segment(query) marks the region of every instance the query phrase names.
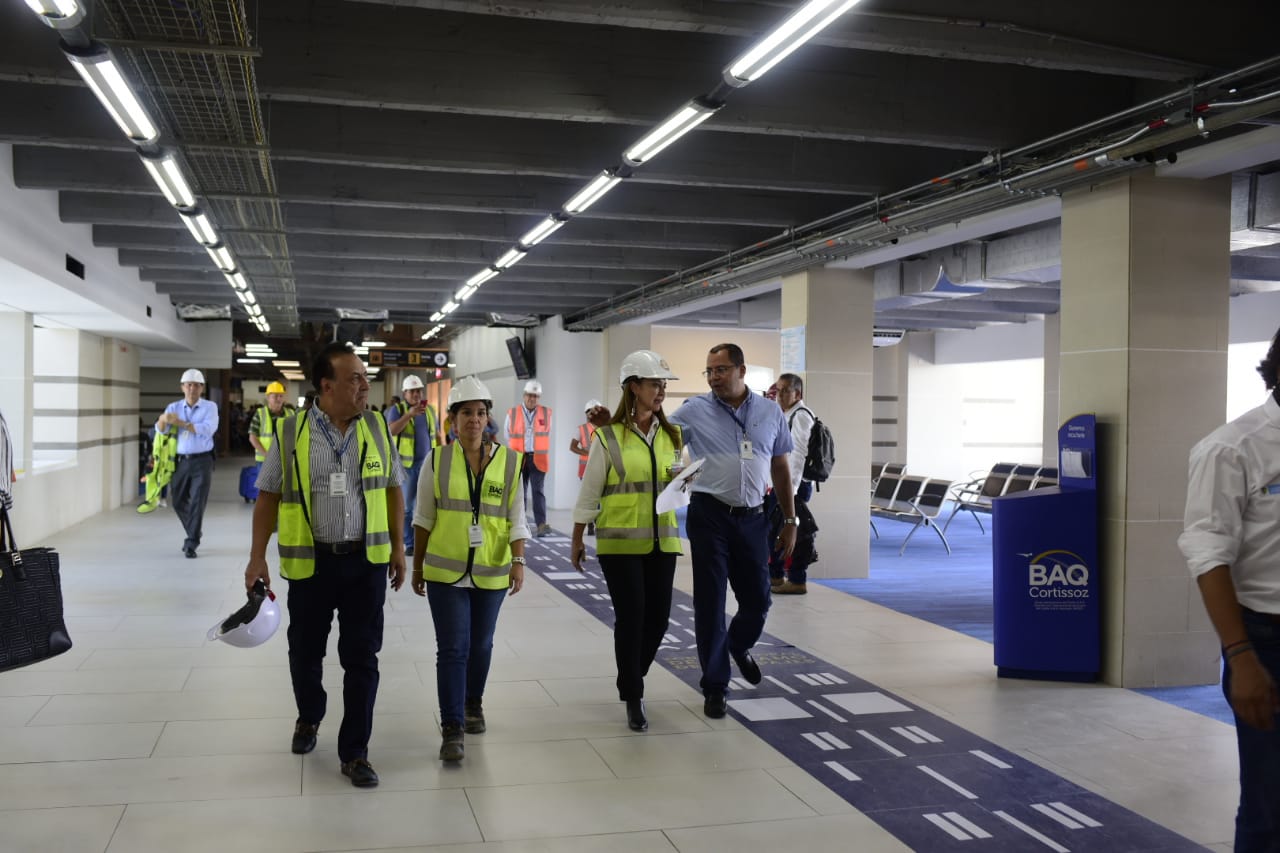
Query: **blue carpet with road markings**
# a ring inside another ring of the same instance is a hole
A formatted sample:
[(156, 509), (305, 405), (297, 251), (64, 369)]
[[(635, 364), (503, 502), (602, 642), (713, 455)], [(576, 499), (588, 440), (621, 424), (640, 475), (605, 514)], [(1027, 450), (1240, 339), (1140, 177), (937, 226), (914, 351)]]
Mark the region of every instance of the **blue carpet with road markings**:
[[(804, 651), (765, 634), (752, 652), (766, 676), (756, 687), (739, 678), (733, 680), (728, 711), (742, 724), (913, 849), (925, 851), (1109, 851), (1190, 851), (1204, 848)], [(614, 622), (606, 586), (599, 572), (576, 573), (569, 561), (569, 538), (557, 535), (527, 541), (528, 567), (608, 626)], [(694, 642), (692, 598), (674, 590), (670, 630), (657, 661), (696, 690), (701, 674)]]

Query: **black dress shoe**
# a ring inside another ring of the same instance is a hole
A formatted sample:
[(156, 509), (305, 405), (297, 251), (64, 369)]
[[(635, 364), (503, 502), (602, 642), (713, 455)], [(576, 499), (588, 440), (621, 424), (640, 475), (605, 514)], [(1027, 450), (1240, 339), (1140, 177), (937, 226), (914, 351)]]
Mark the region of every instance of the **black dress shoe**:
[(183, 550), (184, 554), (188, 559), (192, 559), (196, 558), (197, 554), (195, 548), (185, 547)]
[(739, 653), (731, 653), (744, 679), (749, 683), (753, 685), (757, 685), (761, 683), (762, 677), (760, 669), (758, 665), (754, 660), (749, 650), (745, 650)]
[(298, 721), (295, 725), (295, 731), (292, 739), (291, 750), (294, 754), (308, 754), (315, 748), (317, 741), (318, 724), (309, 724)]
[(646, 731), (648, 727), (643, 701), (639, 699), (626, 700), (627, 719), (629, 728), (636, 732)]
[(723, 718), (726, 714), (727, 708), (726, 695), (722, 692), (709, 692), (705, 695), (704, 708), (704, 713), (707, 717), (716, 719)]
[(341, 772), (350, 779), (353, 786), (363, 788), (374, 787), (379, 784), (379, 777), (367, 760), (363, 757), (341, 764)]

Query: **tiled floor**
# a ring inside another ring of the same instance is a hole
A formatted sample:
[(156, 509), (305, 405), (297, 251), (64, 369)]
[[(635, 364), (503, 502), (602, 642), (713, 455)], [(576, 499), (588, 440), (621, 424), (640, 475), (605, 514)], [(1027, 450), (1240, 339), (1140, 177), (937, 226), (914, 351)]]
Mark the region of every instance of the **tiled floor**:
[[(438, 763), (433, 640), (426, 602), (404, 590), (390, 596), (372, 760), (383, 781), (374, 791), (356, 791), (338, 773), (334, 742), (339, 694), (315, 753), (299, 759), (288, 751), (294, 713), (282, 634), (257, 650), (205, 643), (206, 629), (240, 604), (251, 508), (235, 498), (235, 460), (220, 466), (199, 560), (180, 556), (181, 528), (171, 510), (140, 517), (127, 508), (95, 518), (57, 536), (67, 608), (75, 649), (42, 665), (0, 675), (0, 850), (114, 853), (202, 851), (545, 851), (641, 853), (652, 851), (897, 851), (906, 847), (733, 720), (704, 719), (700, 696), (665, 671), (651, 673), (648, 686), (649, 733), (631, 734), (614, 693), (611, 642), (607, 628), (537, 577), (503, 608), (486, 706), (490, 731), (467, 740), (467, 760), (455, 769)], [(1096, 686), (996, 680), (988, 644), (814, 584), (808, 596), (777, 599), (768, 631), (1208, 847), (1228, 851), (1236, 791), (1233, 732), (1224, 724), (1132, 692)], [(689, 591), (688, 563), (682, 563), (676, 584)], [(335, 653), (327, 684), (341, 684)]]

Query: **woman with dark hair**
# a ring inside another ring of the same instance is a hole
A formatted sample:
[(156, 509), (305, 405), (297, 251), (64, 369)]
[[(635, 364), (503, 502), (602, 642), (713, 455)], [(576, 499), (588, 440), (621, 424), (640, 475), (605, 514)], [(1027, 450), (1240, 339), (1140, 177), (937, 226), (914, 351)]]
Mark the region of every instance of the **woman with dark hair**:
[(437, 640), (437, 683), (442, 733), (440, 760), (454, 762), (464, 758), (464, 733), (483, 733), (486, 729), (482, 700), (490, 665), (497, 618), (505, 597), (521, 591), (524, 577), (524, 541), (529, 537), (519, 477), (521, 455), (488, 439), (486, 431), (493, 400), (488, 388), (470, 375), (454, 384), (449, 394), (449, 415), (458, 437), (452, 444), (435, 448), (430, 457), (431, 475), (420, 477), (413, 523), (416, 529), (411, 586), (415, 594), (428, 598)]
[(623, 397), (610, 423), (595, 430), (574, 515), (571, 556), (575, 568), (582, 572), (585, 553), (583, 534), (588, 524), (595, 522), (598, 554), (615, 613), (614, 640), (619, 697), (626, 703), (628, 726), (635, 731), (645, 731), (648, 726), (643, 703), (644, 679), (665, 636), (668, 625), (676, 557), (682, 552), (675, 512), (656, 513), (656, 497), (672, 478), (672, 467), (678, 464), (682, 443), (681, 430), (667, 420), (662, 410), (667, 380), (675, 378), (666, 361), (653, 351), (640, 350), (625, 357), (619, 374)]

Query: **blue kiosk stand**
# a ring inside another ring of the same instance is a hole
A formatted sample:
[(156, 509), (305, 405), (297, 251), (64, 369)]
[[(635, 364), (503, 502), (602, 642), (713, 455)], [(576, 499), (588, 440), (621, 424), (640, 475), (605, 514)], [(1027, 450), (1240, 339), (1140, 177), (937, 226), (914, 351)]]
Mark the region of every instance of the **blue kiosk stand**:
[(1070, 418), (1059, 430), (1059, 486), (1004, 496), (993, 500), (994, 650), (998, 676), (1067, 681), (1096, 681), (1101, 670), (1100, 613), (1097, 551), (1097, 522), (1096, 419), (1091, 413)]

